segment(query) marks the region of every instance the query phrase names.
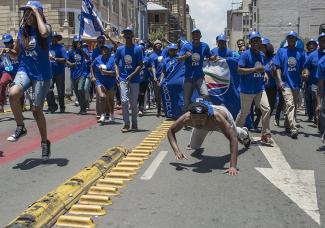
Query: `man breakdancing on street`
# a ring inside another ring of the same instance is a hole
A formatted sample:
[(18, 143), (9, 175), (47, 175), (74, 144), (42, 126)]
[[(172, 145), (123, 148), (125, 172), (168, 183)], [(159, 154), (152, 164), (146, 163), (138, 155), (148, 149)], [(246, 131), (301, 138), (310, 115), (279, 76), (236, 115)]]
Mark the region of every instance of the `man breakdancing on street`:
[(187, 125), (193, 127), (193, 129), (190, 140), (189, 147), (193, 149), (199, 149), (209, 131), (218, 131), (223, 133), (230, 142), (230, 153), (231, 157), (230, 164), (230, 168), (225, 171), (230, 175), (238, 175), (239, 172), (236, 167), (237, 163), (238, 141), (243, 144), (247, 148), (250, 146), (251, 140), (249, 136), (248, 129), (244, 127), (244, 128), (237, 127), (230, 112), (229, 112), (225, 106), (213, 105), (206, 101), (201, 100), (190, 105), (187, 112), (177, 119), (175, 123), (171, 127), (168, 132), (168, 138), (175, 155), (176, 160), (182, 160), (183, 158), (188, 159), (180, 150), (178, 146), (175, 134)]

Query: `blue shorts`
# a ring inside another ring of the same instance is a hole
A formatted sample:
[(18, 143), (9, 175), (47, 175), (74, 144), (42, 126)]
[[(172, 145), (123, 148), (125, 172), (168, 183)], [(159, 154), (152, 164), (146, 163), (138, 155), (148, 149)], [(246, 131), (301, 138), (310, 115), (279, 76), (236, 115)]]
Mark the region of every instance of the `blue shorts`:
[(51, 85), (52, 81), (51, 79), (47, 80), (40, 81), (32, 80), (28, 77), (27, 73), (23, 71), (18, 71), (14, 79), (13, 84), (14, 85), (20, 85), (23, 89), (24, 93), (26, 91), (32, 86), (32, 90), (33, 104), (34, 107), (43, 107), (46, 96)]
[(98, 80), (96, 80), (96, 87), (103, 87), (108, 90), (112, 91), (116, 90), (117, 85), (116, 87), (116, 85), (111, 86), (113, 85), (109, 85), (102, 82)]

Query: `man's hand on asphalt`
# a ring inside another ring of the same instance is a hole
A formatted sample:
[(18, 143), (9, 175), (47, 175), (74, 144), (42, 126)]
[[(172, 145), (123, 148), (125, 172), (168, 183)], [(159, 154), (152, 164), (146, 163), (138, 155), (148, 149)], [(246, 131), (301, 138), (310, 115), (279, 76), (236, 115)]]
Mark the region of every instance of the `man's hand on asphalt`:
[(175, 158), (177, 160), (182, 160), (184, 157), (187, 161), (189, 159), (182, 153), (176, 153)]
[(232, 167), (228, 168), (225, 172), (226, 174), (227, 172), (229, 176), (236, 176), (240, 173), (239, 172), (235, 167)]

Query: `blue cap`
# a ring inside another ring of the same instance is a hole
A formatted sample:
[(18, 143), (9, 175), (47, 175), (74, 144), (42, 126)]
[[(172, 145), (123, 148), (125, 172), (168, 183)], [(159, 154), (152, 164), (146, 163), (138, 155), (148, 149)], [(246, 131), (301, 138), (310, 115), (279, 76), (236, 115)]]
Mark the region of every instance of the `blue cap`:
[(26, 5), (22, 7), (19, 8), (19, 10), (23, 10), (30, 9), (33, 7), (37, 8), (39, 11), (43, 12), (43, 8), (42, 4), (38, 1), (28, 1)]
[(2, 39), (3, 43), (7, 43), (13, 41), (13, 37), (9, 34), (3, 34)]
[(298, 38), (298, 36), (297, 32), (293, 31), (289, 31), (291, 32), (288, 32), (286, 38), (288, 38), (288, 36), (294, 36), (292, 37)]
[(249, 31), (249, 40), (251, 40), (255, 38), (261, 38), (261, 36), (259, 32), (255, 31), (251, 31), (250, 33)]
[(262, 44), (265, 45), (270, 44), (271, 43), (269, 39), (266, 37), (262, 37), (261, 40), (262, 40)]
[(97, 40), (101, 39), (106, 40), (104, 35), (101, 35), (97, 37)]
[(74, 35), (73, 38), (73, 42), (78, 42), (82, 41), (82, 37), (79, 35)]
[(198, 28), (194, 28), (192, 31), (192, 33), (198, 32), (201, 33), (201, 32)]
[(57, 37), (59, 41), (62, 40), (62, 35), (61, 35), (56, 32), (52, 32), (52, 37)]
[(306, 44), (307, 45), (311, 44), (309, 43), (313, 43), (317, 44), (317, 40), (313, 38), (310, 38)]
[(167, 48), (168, 50), (173, 49), (177, 50), (178, 49), (178, 45), (174, 43), (170, 43)]
[(123, 30), (122, 31), (123, 33), (128, 31), (132, 33), (133, 33), (133, 29), (130, 27), (128, 27)]
[(106, 44), (102, 47), (104, 48), (108, 48), (106, 49), (112, 50), (113, 48), (114, 47), (110, 44)]
[(221, 34), (217, 36), (216, 39), (218, 41), (226, 41), (226, 37), (225, 34)]
[(325, 37), (325, 33), (323, 32), (319, 35), (318, 40), (321, 39), (319, 38)]

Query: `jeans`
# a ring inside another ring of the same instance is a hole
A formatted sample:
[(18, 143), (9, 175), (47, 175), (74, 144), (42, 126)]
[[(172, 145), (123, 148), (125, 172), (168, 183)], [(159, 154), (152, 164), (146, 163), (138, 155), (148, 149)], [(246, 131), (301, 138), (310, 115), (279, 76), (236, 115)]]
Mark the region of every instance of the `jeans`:
[(184, 81), (184, 111), (186, 112), (187, 109), (190, 103), (193, 93), (194, 89), (198, 89), (196, 90), (198, 91), (200, 96), (207, 99), (209, 95), (208, 92), (208, 90), (203, 77), (196, 80), (192, 80), (186, 79)]
[(148, 82), (145, 81), (140, 83), (139, 95), (138, 100), (139, 106), (139, 110), (143, 112), (144, 110), (144, 105), (146, 92), (148, 88), (149, 82)]
[(305, 90), (305, 98), (306, 108), (309, 121), (310, 120), (316, 120), (316, 100), (317, 86), (313, 85), (309, 86), (307, 86)]
[(80, 77), (77, 79), (72, 79), (74, 91), (77, 97), (79, 104), (81, 110), (86, 110), (87, 106), (86, 104), (85, 91), (85, 84), (86, 78), (84, 77)]
[(49, 109), (58, 107), (55, 101), (55, 98), (53, 90), (54, 88), (54, 82), (56, 85), (58, 96), (60, 109), (65, 109), (65, 104), (64, 100), (65, 94), (65, 75), (54, 75), (52, 80), (52, 84), (49, 91), (47, 95), (47, 100)]
[(123, 118), (125, 125), (130, 125), (129, 112), (129, 101), (130, 103), (132, 115), (132, 125), (137, 126), (137, 122), (138, 108), (137, 102), (139, 93), (139, 83), (133, 83), (121, 81), (120, 83), (122, 110)]

